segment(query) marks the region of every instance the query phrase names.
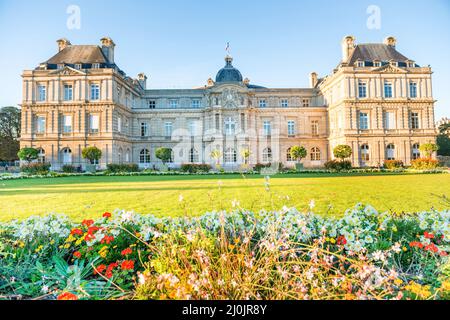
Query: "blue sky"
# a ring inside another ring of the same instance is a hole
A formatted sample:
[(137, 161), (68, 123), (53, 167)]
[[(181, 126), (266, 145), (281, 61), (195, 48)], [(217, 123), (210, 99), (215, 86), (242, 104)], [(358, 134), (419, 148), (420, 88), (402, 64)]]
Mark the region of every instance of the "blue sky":
[[(192, 1), (170, 0), (161, 1), (47, 0), (34, 1), (14, 0), (0, 0), (0, 64), (2, 74), (0, 78), (0, 106), (20, 104), (22, 90), (20, 74), (25, 69), (32, 69), (55, 54), (57, 50), (56, 40), (65, 36), (74, 44), (98, 44), (101, 37), (110, 36), (116, 43), (116, 63), (129, 75), (134, 77), (141, 71), (149, 76), (148, 84), (149, 88), (189, 88), (202, 85), (224, 65), (225, 45), (229, 40), (235, 65), (252, 83), (272, 87), (308, 87), (308, 73), (315, 71), (321, 76), (328, 74), (338, 63), (341, 57), (340, 42), (344, 35), (353, 34), (359, 43), (380, 42), (388, 35), (394, 35), (397, 39), (397, 50), (422, 65), (431, 65), (434, 71), (433, 80), (434, 97), (438, 100), (436, 107), (436, 119), (450, 115), (450, 9), (450, 0), (400, 0), (392, 1), (370, 0), (262, 1), (211, 1)], [(380, 7), (381, 24), (379, 29), (367, 28), (368, 15), (366, 11), (371, 4)], [(68, 29), (67, 22), (70, 15), (65, 12), (70, 5), (79, 5), (81, 22), (80, 29)]]

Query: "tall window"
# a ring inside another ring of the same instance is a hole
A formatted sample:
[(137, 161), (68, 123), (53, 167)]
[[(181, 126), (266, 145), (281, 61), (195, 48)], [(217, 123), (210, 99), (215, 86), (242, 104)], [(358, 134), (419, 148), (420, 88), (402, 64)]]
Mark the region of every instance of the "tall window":
[(199, 156), (198, 152), (195, 148), (191, 148), (189, 152), (189, 161), (192, 163), (197, 163), (199, 160)]
[(39, 85), (37, 86), (38, 96), (38, 101), (45, 101), (46, 99), (46, 86), (44, 85)]
[(71, 133), (72, 131), (72, 116), (70, 115), (63, 115), (63, 132), (66, 133)]
[(368, 130), (369, 128), (368, 118), (368, 114), (363, 112), (360, 112), (359, 115), (359, 129), (362, 130)]
[(361, 160), (362, 162), (366, 162), (370, 160), (369, 150), (369, 146), (367, 144), (363, 144), (362, 146), (361, 144)]
[(366, 98), (367, 96), (367, 84), (364, 82), (359, 82), (358, 87), (358, 97), (361, 98)]
[(310, 105), (310, 99), (303, 99), (302, 102), (303, 107), (309, 107)]
[(99, 115), (90, 115), (90, 132), (93, 133), (98, 133), (99, 131)]
[(293, 161), (291, 154), (291, 147), (287, 149), (286, 154), (286, 158), (288, 162)]
[(122, 117), (120, 116), (118, 116), (117, 121), (117, 128), (118, 132), (122, 132)]
[(169, 102), (170, 107), (173, 108), (177, 108), (178, 106), (178, 100), (174, 99), (171, 99)]
[(395, 113), (393, 112), (385, 112), (384, 115), (384, 128), (387, 130), (395, 129)]
[(141, 137), (147, 137), (149, 134), (149, 127), (148, 123), (144, 122), (142, 122), (141, 125)]
[(392, 89), (392, 83), (390, 82), (385, 82), (384, 85), (384, 97), (387, 98), (392, 98), (393, 94)]
[(241, 131), (245, 132), (246, 128), (245, 123), (245, 115), (246, 114), (242, 113), (240, 115), (241, 126), (240, 124), (241, 130)]
[(72, 152), (70, 148), (64, 148), (62, 151), (63, 164), (71, 164), (72, 162)]
[(172, 122), (166, 122), (165, 125), (165, 136), (167, 137), (171, 137), (172, 135), (172, 129), (173, 127)]
[(387, 160), (395, 160), (395, 145), (393, 144), (388, 144), (386, 148), (386, 156)]
[(264, 135), (266, 136), (270, 136), (271, 134), (271, 122), (269, 121), (264, 121), (263, 124)]
[(215, 114), (215, 129), (218, 130), (220, 129), (220, 116), (219, 114)]
[(45, 163), (45, 150), (41, 148), (39, 148), (38, 151), (38, 159), (37, 159), (39, 163)]
[(42, 116), (38, 116), (36, 119), (36, 132), (39, 134), (43, 134), (45, 133), (46, 125), (46, 121), (45, 117)]
[(415, 112), (411, 112), (410, 117), (411, 129), (419, 129), (419, 113)]
[(288, 99), (282, 99), (281, 102), (281, 106), (284, 107), (288, 107), (289, 106)]
[(417, 98), (417, 83), (415, 82), (410, 82), (409, 84), (410, 98)]
[(193, 99), (192, 102), (192, 108), (200, 108), (201, 104), (199, 99)]
[(313, 136), (317, 136), (319, 133), (319, 122), (318, 120), (315, 120), (311, 121), (311, 132)]
[(91, 89), (90, 94), (90, 100), (99, 100), (100, 98), (100, 85), (98, 84), (91, 84), (90, 89)]
[(321, 159), (321, 153), (319, 148), (317, 147), (313, 147), (311, 150), (311, 155), (310, 153), (311, 159), (311, 161), (320, 161)]
[(156, 101), (154, 100), (148, 100), (148, 108), (151, 109), (155, 109), (156, 107)]
[(73, 86), (71, 85), (64, 85), (64, 101), (69, 101), (73, 100)]
[(237, 161), (237, 154), (235, 149), (233, 148), (227, 148), (225, 152), (225, 163), (236, 163)]
[(143, 149), (140, 151), (140, 155), (139, 162), (142, 164), (146, 164), (150, 163), (150, 153), (148, 149)]
[(415, 143), (414, 145), (413, 143), (412, 150), (412, 159), (414, 160), (420, 158), (420, 152), (419, 147), (421, 146), (417, 143)]
[(266, 148), (263, 150), (262, 159), (264, 163), (271, 163), (272, 161), (272, 152), (271, 148)]
[(259, 102), (259, 107), (261, 108), (265, 108), (267, 104), (266, 105), (266, 100), (264, 99), (260, 99)]
[(196, 134), (196, 121), (194, 120), (189, 120), (188, 124), (188, 128), (190, 135), (191, 136), (195, 136)]
[(296, 132), (295, 131), (295, 121), (291, 120), (289, 120), (287, 124), (288, 124), (288, 136), (294, 136)]
[(234, 119), (231, 117), (227, 117), (225, 121), (225, 133), (228, 135), (234, 135), (235, 133), (236, 125)]

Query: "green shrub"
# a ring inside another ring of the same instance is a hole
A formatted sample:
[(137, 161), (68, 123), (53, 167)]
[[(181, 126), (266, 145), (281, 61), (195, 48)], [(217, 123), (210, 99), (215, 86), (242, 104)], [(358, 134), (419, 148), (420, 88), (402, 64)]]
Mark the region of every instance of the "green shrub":
[(438, 167), (439, 165), (439, 161), (437, 160), (426, 158), (417, 158), (419, 159), (412, 160), (411, 163), (411, 167), (414, 169), (421, 170), (434, 169)]
[(351, 161), (347, 160), (342, 161), (334, 160), (329, 160), (331, 161), (327, 161), (324, 165), (326, 169), (331, 170), (341, 171), (344, 170), (349, 170), (352, 168), (352, 164)]
[(213, 168), (208, 164), (182, 164), (180, 169), (181, 169), (182, 172), (195, 173), (207, 173)]
[(115, 164), (109, 163), (111, 164), (107, 164), (107, 170), (112, 173), (131, 172), (139, 172), (139, 168), (137, 164), (133, 163), (129, 164)]
[(400, 160), (385, 160), (384, 163), (384, 168), (388, 169), (392, 169), (401, 168), (403, 167), (403, 162)]
[(270, 162), (269, 164), (265, 164), (257, 163), (258, 164), (254, 165), (253, 170), (257, 172), (259, 172), (263, 169), (265, 168), (269, 168), (271, 166)]
[(32, 175), (44, 175), (48, 174), (50, 169), (51, 165), (50, 163), (30, 163), (21, 166), (21, 171), (27, 174)]
[(74, 173), (78, 170), (77, 169), (75, 166), (71, 165), (66, 164), (68, 165), (63, 165), (62, 168), (61, 168), (64, 173)]

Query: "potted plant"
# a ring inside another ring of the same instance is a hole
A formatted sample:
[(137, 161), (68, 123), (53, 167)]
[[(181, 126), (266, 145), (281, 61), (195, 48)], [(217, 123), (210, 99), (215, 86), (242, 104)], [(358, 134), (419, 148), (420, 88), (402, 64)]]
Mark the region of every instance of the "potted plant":
[(210, 157), (216, 160), (216, 166), (217, 170), (220, 170), (221, 166), (220, 168), (220, 160), (222, 156), (222, 153), (218, 150), (214, 150), (210, 153)]
[(241, 155), (243, 160), (242, 168), (245, 169), (247, 169), (249, 167), (248, 160), (251, 154), (250, 150), (248, 149), (244, 149), (241, 151)]
[(290, 152), (291, 158), (296, 161), (297, 161), (295, 165), (296, 171), (299, 171), (303, 169), (303, 165), (301, 162), (301, 160), (307, 156), (307, 150), (302, 146), (292, 146)]
[(86, 165), (86, 171), (89, 172), (96, 172), (96, 165), (95, 163), (100, 159), (102, 155), (102, 151), (98, 148), (94, 146), (89, 146), (91, 147), (87, 147), (82, 150), (82, 158), (85, 159), (89, 160), (89, 164)]
[(171, 160), (172, 156), (172, 149), (168, 148), (161, 147), (156, 149), (155, 154), (156, 158), (160, 159), (162, 162), (163, 163), (160, 169), (163, 172), (167, 172), (168, 170), (167, 162), (168, 162)]

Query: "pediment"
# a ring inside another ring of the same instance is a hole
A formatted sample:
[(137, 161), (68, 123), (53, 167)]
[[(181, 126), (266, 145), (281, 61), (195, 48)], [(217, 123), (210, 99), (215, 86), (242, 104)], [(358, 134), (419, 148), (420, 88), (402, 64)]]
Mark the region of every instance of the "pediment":
[(216, 84), (208, 90), (212, 93), (222, 93), (222, 92), (231, 90), (234, 91), (241, 93), (248, 92), (248, 88), (245, 86), (241, 84), (228, 83), (225, 83), (221, 84)]
[(379, 72), (382, 73), (409, 73), (405, 70), (390, 64), (374, 69), (373, 71)]
[(68, 66), (65, 66), (64, 68), (53, 71), (49, 74), (55, 75), (70, 76), (82, 75), (86, 75), (86, 73), (80, 70), (75, 69)]

